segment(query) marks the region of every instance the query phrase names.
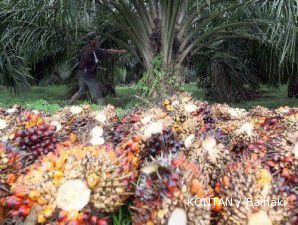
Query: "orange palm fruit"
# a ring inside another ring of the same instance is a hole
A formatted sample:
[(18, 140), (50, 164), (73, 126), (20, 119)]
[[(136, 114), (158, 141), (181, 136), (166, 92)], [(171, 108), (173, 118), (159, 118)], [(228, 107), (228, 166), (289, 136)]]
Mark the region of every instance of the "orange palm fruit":
[(216, 193), (220, 193), (220, 187), (221, 189), (220, 183), (216, 183), (215, 187), (215, 191)]
[(39, 198), (37, 201), (38, 204), (42, 206), (46, 205), (47, 203), (47, 201), (43, 198)]
[(14, 192), (16, 194), (14, 195), (20, 198), (24, 198), (26, 195), (26, 189), (23, 187), (17, 187)]
[(134, 136), (133, 139), (135, 142), (140, 142), (142, 140), (140, 136)]
[(202, 187), (199, 180), (197, 179), (193, 179), (191, 182), (191, 192), (192, 194), (196, 194), (200, 192), (202, 188)]
[(222, 209), (222, 205), (220, 201), (220, 198), (216, 197), (214, 199), (213, 197), (212, 208), (211, 206), (212, 210), (212, 211), (216, 212), (220, 212)]
[(135, 142), (134, 142), (131, 147), (132, 149), (132, 151), (138, 151), (139, 149), (139, 143)]
[(113, 151), (109, 151), (108, 154), (109, 159), (112, 161), (114, 161), (116, 159), (116, 155)]
[(230, 181), (229, 177), (225, 176), (224, 176), (222, 180), (222, 181), (224, 185), (224, 186), (228, 187), (230, 183)]
[(71, 133), (69, 136), (69, 139), (71, 143), (75, 143), (77, 140), (77, 136), (75, 134)]
[(14, 174), (8, 174), (6, 179), (8, 184), (11, 184), (15, 182), (16, 180), (16, 175)]
[(80, 224), (84, 223), (84, 217), (85, 219), (84, 213), (78, 213), (77, 219), (79, 223)]

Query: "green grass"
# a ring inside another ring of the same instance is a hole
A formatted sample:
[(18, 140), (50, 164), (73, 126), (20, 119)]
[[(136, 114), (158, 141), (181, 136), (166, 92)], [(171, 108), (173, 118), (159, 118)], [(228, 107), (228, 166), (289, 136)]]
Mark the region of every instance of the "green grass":
[[(67, 89), (66, 86), (48, 86), (46, 87), (34, 87), (26, 92), (16, 95), (5, 89), (0, 89), (0, 107), (8, 108), (16, 104), (35, 110), (43, 110), (49, 113), (52, 113), (62, 108), (66, 105), (68, 100), (66, 96)], [(298, 99), (291, 99), (287, 98), (287, 86), (283, 86), (279, 89), (263, 89), (264, 93), (263, 97), (255, 100), (229, 104), (233, 106), (247, 109), (253, 106), (260, 105), (271, 109), (286, 105), (293, 107), (298, 107)], [(111, 104), (117, 107), (117, 114), (121, 117), (137, 107), (146, 105), (146, 100), (142, 99), (139, 94), (136, 86), (118, 86), (116, 89), (117, 97), (106, 97), (106, 103)], [(183, 86), (183, 90), (192, 93), (195, 98), (199, 100), (204, 100), (204, 93), (202, 89), (197, 88), (196, 84), (187, 84)], [(100, 107), (87, 101), (79, 101), (78, 105), (87, 104), (91, 104), (94, 109), (99, 109)]]
[[(287, 86), (283, 85), (278, 89), (268, 88), (264, 87), (260, 90), (264, 92), (264, 93), (262, 97), (251, 101), (245, 101), (237, 103), (231, 103), (228, 105), (235, 107), (243, 108), (248, 109), (254, 106), (261, 106), (266, 107), (270, 109), (274, 109), (282, 106), (297, 107), (298, 107), (298, 99), (289, 99), (287, 96)], [(193, 84), (187, 84), (182, 88), (186, 91), (192, 93), (195, 98), (199, 100), (205, 100), (204, 93), (202, 89), (198, 89), (196, 85), (196, 84), (191, 83)]]

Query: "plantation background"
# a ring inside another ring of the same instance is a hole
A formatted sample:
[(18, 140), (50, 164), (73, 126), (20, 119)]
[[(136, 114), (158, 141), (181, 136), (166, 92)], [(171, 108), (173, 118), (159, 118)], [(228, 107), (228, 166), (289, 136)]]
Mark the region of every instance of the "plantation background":
[[(190, 0), (160, 1), (130, 1), (48, 0), (38, 1), (10, 0), (0, 2), (0, 78), (2, 102), (3, 107), (15, 103), (24, 104), (29, 107), (41, 108), (54, 110), (65, 105), (67, 100), (77, 89), (77, 61), (80, 49), (87, 43), (86, 34), (91, 31), (95, 31), (103, 48), (128, 49), (128, 54), (112, 57), (101, 62), (98, 78), (108, 102), (120, 106), (119, 110), (124, 112), (142, 102), (151, 102), (184, 90), (194, 92), (196, 98), (213, 102), (228, 103), (246, 108), (256, 104), (272, 107), (288, 104), (292, 106), (297, 105), (291, 98), (297, 97), (298, 85), (297, 23), (298, 19), (297, 0), (283, 1), (254, 0), (242, 1), (235, 0), (223, 1)], [(12, 95), (9, 91), (17, 93), (18, 97)], [(85, 100), (90, 102), (90, 95)]]

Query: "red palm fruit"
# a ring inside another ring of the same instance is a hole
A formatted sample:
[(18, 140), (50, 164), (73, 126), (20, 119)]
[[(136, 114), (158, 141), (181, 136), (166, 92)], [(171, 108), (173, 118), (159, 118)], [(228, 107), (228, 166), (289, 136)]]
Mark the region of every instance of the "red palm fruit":
[(30, 209), (30, 208), (24, 205), (19, 208), (20, 215), (24, 217), (28, 216), (31, 210)]
[(177, 185), (177, 182), (171, 179), (167, 182), (167, 187), (169, 191), (173, 194), (176, 189)]
[(16, 138), (20, 138), (22, 136), (23, 132), (24, 131), (20, 130), (16, 132), (15, 137)]
[(6, 199), (4, 198), (0, 198), (0, 206), (4, 206), (6, 202)]
[(7, 198), (6, 199), (6, 203), (9, 208), (18, 209), (20, 207), (21, 203), (21, 199), (15, 196), (11, 196)]
[(37, 135), (34, 135), (30, 136), (30, 141), (34, 143), (36, 143), (38, 140), (38, 136)]
[(108, 223), (107, 219), (106, 219), (100, 218), (102, 219), (98, 219), (97, 224), (98, 225), (108, 225)]
[(215, 188), (216, 189), (214, 189), (216, 193), (220, 193), (220, 189), (221, 187), (220, 183), (216, 183)]
[(95, 216), (92, 216), (90, 219), (90, 221), (91, 225), (97, 225), (97, 220), (99, 219)]

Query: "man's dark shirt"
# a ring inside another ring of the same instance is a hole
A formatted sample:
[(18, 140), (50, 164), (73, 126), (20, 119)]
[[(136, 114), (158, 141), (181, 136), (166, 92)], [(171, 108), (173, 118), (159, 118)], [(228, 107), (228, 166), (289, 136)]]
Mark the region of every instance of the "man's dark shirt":
[(96, 76), (97, 66), (96, 60), (94, 54), (95, 53), (97, 58), (99, 62), (103, 59), (109, 56), (106, 49), (101, 49), (100, 47), (92, 45), (93, 44), (88, 43), (81, 51), (79, 61), (79, 69), (83, 71), (85, 71), (87, 68), (87, 74), (90, 76), (94, 77)]

